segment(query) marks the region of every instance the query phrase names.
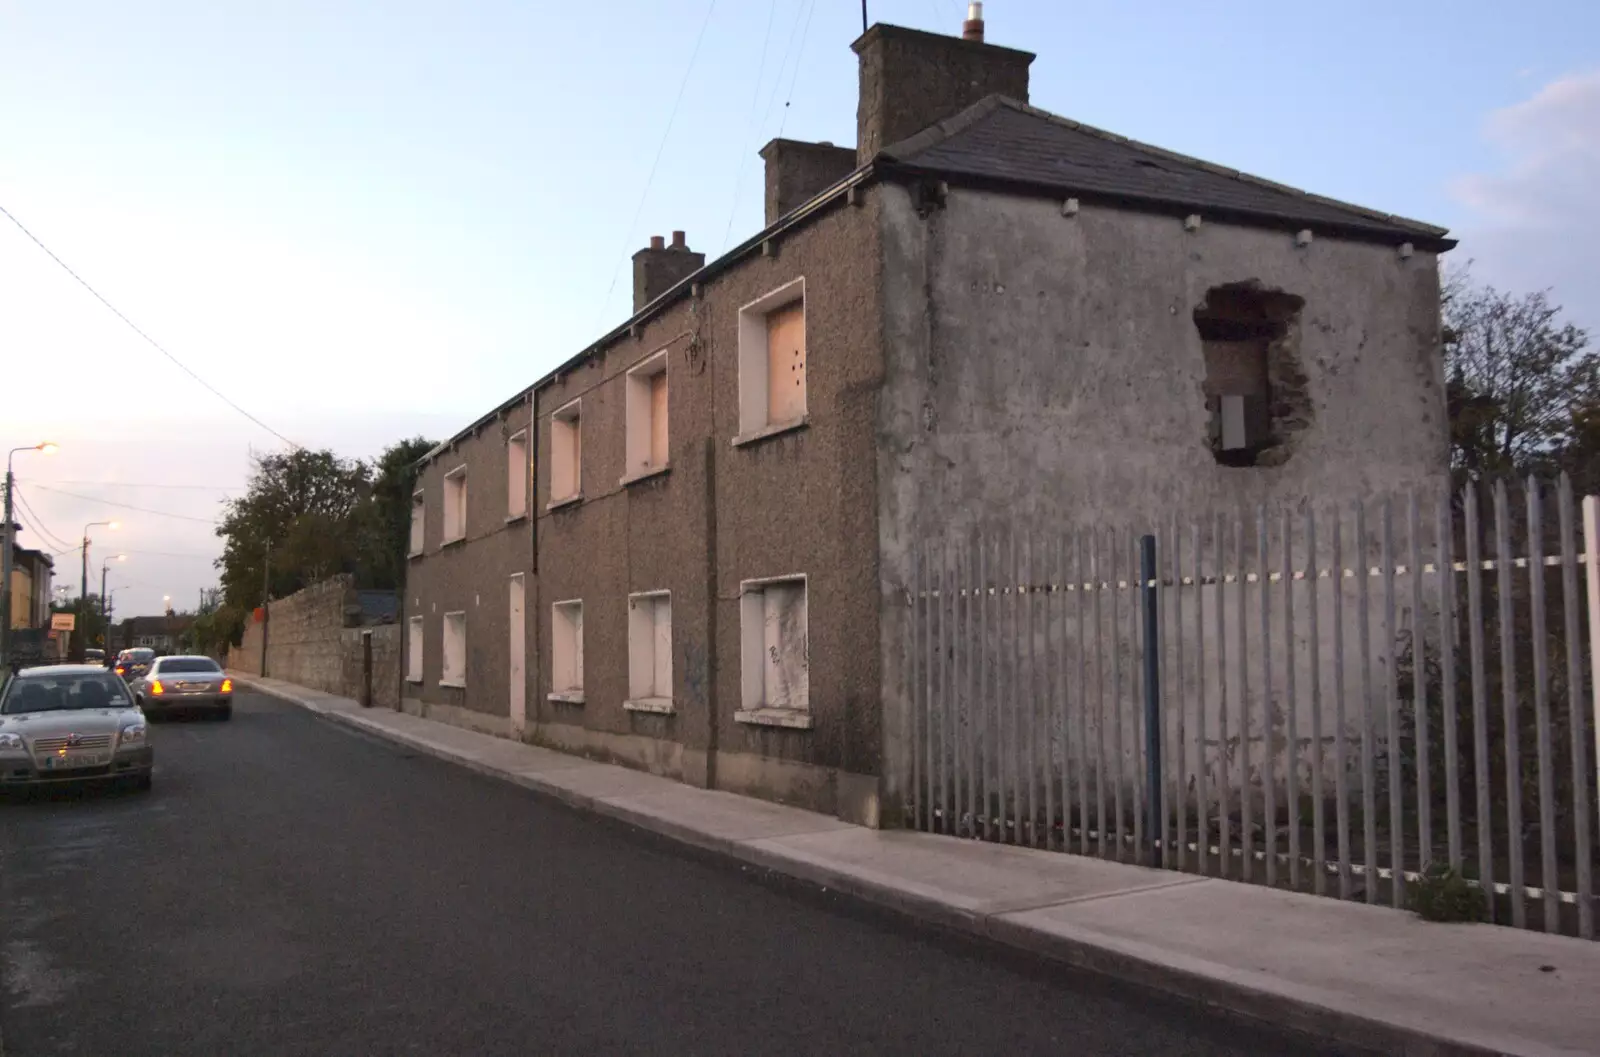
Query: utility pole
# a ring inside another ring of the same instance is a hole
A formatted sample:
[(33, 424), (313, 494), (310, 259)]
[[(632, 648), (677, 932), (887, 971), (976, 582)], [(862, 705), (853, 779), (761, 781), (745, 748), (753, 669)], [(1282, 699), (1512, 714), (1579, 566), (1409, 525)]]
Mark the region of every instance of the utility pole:
[(74, 662), (82, 663), (84, 659), (87, 634), (87, 552), (90, 542), (89, 530), (94, 527), (105, 526), (113, 530), (119, 527), (119, 523), (115, 521), (107, 522), (92, 522), (85, 525), (81, 545), (81, 586), (77, 609), (77, 627), (72, 635), (71, 658)]
[(3, 555), (0, 559), (0, 666), (9, 662), (10, 647), (13, 551), (14, 547), (14, 520), (13, 497), (14, 480), (9, 453), (4, 482), (4, 532)]

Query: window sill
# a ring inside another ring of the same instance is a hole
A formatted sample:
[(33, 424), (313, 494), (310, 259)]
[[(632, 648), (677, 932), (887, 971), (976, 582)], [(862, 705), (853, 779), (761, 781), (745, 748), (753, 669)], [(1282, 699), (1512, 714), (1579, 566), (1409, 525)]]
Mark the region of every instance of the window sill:
[(508, 525), (526, 519), (528, 515), (526, 511), (508, 514), (505, 518), (505, 523)]
[(623, 708), (628, 711), (669, 715), (675, 715), (674, 701), (669, 697), (645, 697), (623, 701)]
[(407, 553), (406, 557), (408, 561), (417, 559), (423, 557), (425, 552), (422, 550), (415, 550)]
[(622, 477), (619, 482), (619, 486), (626, 487), (635, 483), (668, 473), (670, 468), (670, 463), (659, 466), (652, 466)]
[(547, 512), (574, 505), (582, 502), (583, 496), (581, 492), (573, 495), (558, 499), (551, 500), (546, 507)]
[(760, 709), (736, 711), (735, 718), (737, 722), (749, 725), (766, 726), (806, 730), (812, 729), (814, 724), (813, 717), (809, 711), (789, 708), (760, 708)]
[(448, 547), (465, 542), (467, 537), (462, 535), (440, 541), (440, 551)]
[(408, 683), (416, 685), (421, 685), (424, 681), (423, 677), (419, 676), (410, 676), (408, 675), (405, 680)]
[(437, 685), (444, 688), (464, 689), (466, 685), (465, 680), (445, 680), (441, 679)]
[(549, 701), (555, 703), (581, 705), (585, 703), (585, 694), (581, 691), (572, 691), (552, 692), (546, 696)]
[(736, 436), (732, 441), (732, 447), (740, 447), (758, 442), (767, 438), (807, 427), (809, 423), (809, 415), (804, 415), (798, 418), (779, 423), (767, 425), (753, 431)]

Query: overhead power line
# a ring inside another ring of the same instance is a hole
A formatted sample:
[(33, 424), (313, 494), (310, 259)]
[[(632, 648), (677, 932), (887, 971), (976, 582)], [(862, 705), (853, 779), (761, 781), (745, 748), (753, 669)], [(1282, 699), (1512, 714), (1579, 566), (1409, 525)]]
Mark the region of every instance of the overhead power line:
[(297, 450), (302, 446), (273, 428), (232, 400), (180, 360), (139, 327), (69, 266), (12, 214), (1, 205), (0, 212), (48, 256), (103, 305), (150, 345), (206, 389), (248, 420)]
[(810, 6), (807, 12), (805, 24), (800, 40), (800, 46), (792, 74), (788, 93), (785, 98), (784, 108), (777, 135), (781, 138), (784, 132), (801, 66), (806, 44), (809, 34), (809, 28), (815, 9), (815, 0), (811, 0)]
[[(752, 95), (752, 103), (747, 123), (746, 140), (754, 137), (758, 131), (755, 123), (759, 109), (760, 95), (777, 7), (777, 0), (769, 0), (769, 15), (758, 66), (758, 76)], [(725, 251), (731, 237), (731, 230), (737, 211), (743, 177), (749, 152), (744, 141), (740, 141), (740, 153), (729, 216), (721, 249)]]
[(248, 486), (240, 484), (224, 486), (220, 485), (124, 481), (120, 480), (72, 480), (52, 479), (50, 485), (68, 485), (86, 487), (103, 487), (165, 489), (211, 491), (246, 491)]
[(710, 0), (692, 52), (645, 183), (644, 189), (625, 236), (628, 242), (614, 272), (606, 294), (600, 306), (600, 315), (595, 324), (597, 330), (603, 321), (609, 302), (628, 256), (635, 230), (644, 207), (658, 167), (702, 45), (717, 1)]
[[(27, 501), (20, 489), (16, 488), (14, 495), (18, 505), (32, 519), (34, 531), (38, 533), (50, 545), (56, 547), (69, 547), (65, 540), (51, 531), (46, 525), (43, 518), (39, 516)], [(16, 487), (17, 483), (14, 477), (12, 486)]]
[(82, 500), (158, 516), (213, 525), (217, 523), (216, 518), (205, 518), (163, 511), (105, 499), (38, 484), (34, 484), (32, 487)]
[(65, 543), (39, 527), (19, 508), (15, 512), (18, 523), (26, 530), (31, 531), (38, 536), (42, 544), (39, 550), (49, 550), (55, 553), (62, 553), (58, 548), (68, 547)]

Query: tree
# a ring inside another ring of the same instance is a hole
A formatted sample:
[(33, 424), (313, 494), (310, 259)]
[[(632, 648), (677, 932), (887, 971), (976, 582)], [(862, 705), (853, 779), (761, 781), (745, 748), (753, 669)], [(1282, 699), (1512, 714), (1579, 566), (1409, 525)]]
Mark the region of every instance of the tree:
[(386, 449), (374, 465), (371, 492), (365, 511), (363, 564), (367, 571), (369, 587), (390, 590), (402, 587), (409, 541), (412, 500), (417, 478), (417, 462), (435, 446), (432, 442), (418, 436), (397, 443)]
[(1443, 289), (1444, 350), (1451, 435), (1451, 467), (1459, 475), (1486, 477), (1557, 467), (1579, 420), (1593, 420), (1600, 411), (1600, 353), (1590, 348), (1586, 330), (1560, 320), (1562, 309), (1551, 302), (1547, 291), (1515, 295), (1473, 283), (1466, 268), (1449, 275)]
[(247, 494), (230, 502), (216, 533), (226, 541), (219, 562), (221, 595), (211, 613), (203, 612), (196, 641), (219, 650), (218, 640), (237, 641), (249, 612), (262, 601), (263, 590), (276, 599), (339, 573), (354, 574), (358, 586), (394, 590), (402, 584), (417, 461), (435, 445), (416, 436), (390, 446), (372, 463), (341, 458), (331, 451), (300, 450), (256, 456)]
[(264, 587), (273, 598), (291, 593), (336, 572), (353, 571), (357, 547), (349, 527), (353, 514), (369, 492), (368, 469), (362, 461), (342, 459), (329, 450), (298, 450), (257, 456), (246, 495), (230, 501), (216, 533), (226, 541), (219, 563), (224, 601), (235, 608), (248, 609), (261, 602)]

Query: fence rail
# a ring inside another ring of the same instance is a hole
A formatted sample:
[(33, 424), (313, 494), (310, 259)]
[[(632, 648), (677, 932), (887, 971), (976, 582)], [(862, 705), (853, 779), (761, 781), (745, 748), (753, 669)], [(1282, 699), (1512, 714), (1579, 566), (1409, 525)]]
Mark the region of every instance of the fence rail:
[(908, 815), (917, 828), (972, 838), (1025, 844), (1400, 906), (1426, 866), (1446, 863), (1486, 893), (1492, 920), (1593, 938), (1600, 700), (1600, 499), (1584, 499), (1581, 531), (1570, 484), (1477, 485), (1425, 502), (1414, 496), (1332, 509), (1222, 516), (1114, 531), (1034, 532), (1020, 527), (928, 542), (915, 550), (902, 671), (909, 682), (913, 756)]

